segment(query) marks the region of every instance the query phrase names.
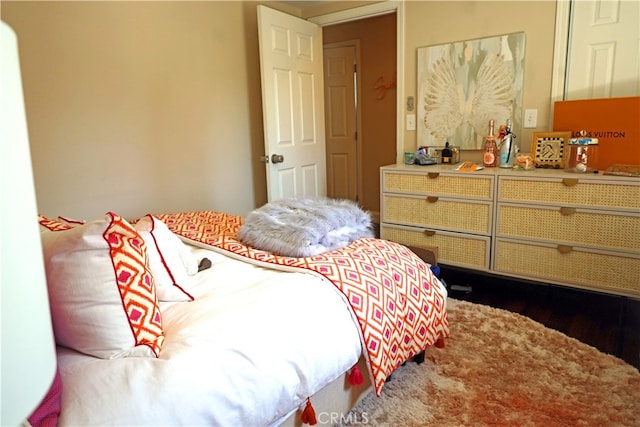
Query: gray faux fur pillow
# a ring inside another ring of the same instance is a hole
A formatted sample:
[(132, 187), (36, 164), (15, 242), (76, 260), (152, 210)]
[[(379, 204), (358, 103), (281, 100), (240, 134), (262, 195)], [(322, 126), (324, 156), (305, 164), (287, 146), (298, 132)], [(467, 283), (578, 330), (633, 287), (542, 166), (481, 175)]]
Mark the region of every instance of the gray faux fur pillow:
[(238, 239), (247, 245), (282, 256), (299, 257), (308, 257), (343, 247), (360, 238), (374, 237), (371, 224), (371, 216), (352, 201), (326, 198), (304, 198), (302, 199), (287, 199), (271, 202), (253, 211), (245, 217), (244, 222), (238, 232)]

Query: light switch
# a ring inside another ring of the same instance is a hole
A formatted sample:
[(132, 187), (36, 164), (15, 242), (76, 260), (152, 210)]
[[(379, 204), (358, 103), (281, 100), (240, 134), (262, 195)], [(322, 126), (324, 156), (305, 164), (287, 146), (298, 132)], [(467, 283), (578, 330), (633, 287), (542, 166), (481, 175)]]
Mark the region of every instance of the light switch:
[(408, 114), (406, 117), (406, 129), (410, 131), (415, 130), (416, 130), (416, 115), (414, 114)]

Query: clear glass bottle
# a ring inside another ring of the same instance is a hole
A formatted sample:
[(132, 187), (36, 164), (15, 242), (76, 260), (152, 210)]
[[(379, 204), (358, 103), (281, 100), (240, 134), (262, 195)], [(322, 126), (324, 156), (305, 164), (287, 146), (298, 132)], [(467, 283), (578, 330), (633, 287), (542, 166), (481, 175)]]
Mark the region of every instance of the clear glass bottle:
[(513, 168), (517, 152), (515, 142), (515, 135), (512, 134), (511, 127), (512, 126), (511, 119), (507, 119), (505, 127), (505, 135), (501, 141), (500, 150), (500, 168)]
[(486, 167), (496, 167), (498, 164), (498, 151), (497, 144), (495, 139), (494, 130), (494, 121), (493, 119), (489, 121), (489, 125), (488, 134), (485, 139), (484, 147), (483, 160), (483, 165)]

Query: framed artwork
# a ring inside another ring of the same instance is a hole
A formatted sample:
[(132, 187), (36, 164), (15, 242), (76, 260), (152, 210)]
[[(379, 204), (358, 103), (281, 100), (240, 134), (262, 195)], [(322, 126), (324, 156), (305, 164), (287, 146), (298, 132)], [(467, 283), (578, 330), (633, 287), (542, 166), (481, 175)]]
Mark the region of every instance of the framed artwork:
[(418, 146), (444, 146), (446, 142), (461, 149), (481, 149), (488, 131), (489, 120), (494, 119), (496, 135), (499, 128), (509, 117), (512, 121), (512, 132), (518, 136), (521, 126), (525, 37), (523, 32), (432, 46), (417, 48), (417, 106)]
[(564, 162), (566, 155), (567, 145), (571, 136), (571, 132), (535, 132), (532, 134), (531, 153), (534, 158), (535, 167), (540, 168), (552, 168), (559, 169), (564, 168)]

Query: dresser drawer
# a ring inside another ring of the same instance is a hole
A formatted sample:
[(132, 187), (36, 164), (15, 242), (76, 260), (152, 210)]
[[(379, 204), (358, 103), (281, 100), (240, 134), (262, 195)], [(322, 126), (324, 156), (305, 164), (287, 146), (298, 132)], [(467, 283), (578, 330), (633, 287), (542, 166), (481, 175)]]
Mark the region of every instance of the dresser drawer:
[(491, 217), (492, 205), (488, 202), (479, 202), (442, 198), (434, 196), (426, 197), (397, 195), (393, 194), (384, 194), (382, 206), (382, 222), (417, 226), (483, 234), (491, 234)]
[(404, 193), (420, 195), (427, 195), (450, 196), (487, 200), (493, 200), (493, 194), (494, 180), (493, 176), (470, 176), (463, 173), (455, 174), (444, 174), (437, 172), (433, 172), (421, 174), (409, 173), (401, 173), (390, 171), (383, 171), (382, 176), (382, 191), (387, 192)]
[(420, 228), (389, 225), (382, 223), (381, 228), (381, 238), (409, 246), (426, 247), (438, 246), (438, 263), (457, 266), (479, 270), (489, 270), (490, 238), (485, 236), (476, 236), (450, 232), (425, 230)]
[(551, 204), (562, 206), (581, 206), (593, 208), (623, 209), (634, 210), (640, 209), (640, 182), (636, 184), (627, 181), (609, 182), (602, 180), (590, 180), (570, 177), (558, 178), (540, 179), (509, 177), (500, 177), (498, 183), (498, 202), (506, 201), (532, 203)]
[(537, 280), (573, 285), (577, 287), (588, 288), (616, 294), (640, 297), (640, 256), (621, 253), (611, 253), (576, 247), (559, 247), (555, 245), (526, 243), (498, 238), (495, 245), (494, 268), (495, 272), (527, 277)]
[(559, 242), (588, 247), (640, 252), (640, 214), (626, 213), (617, 213), (576, 208), (566, 208), (535, 206), (528, 206), (498, 203), (496, 237), (516, 237), (544, 241)]

